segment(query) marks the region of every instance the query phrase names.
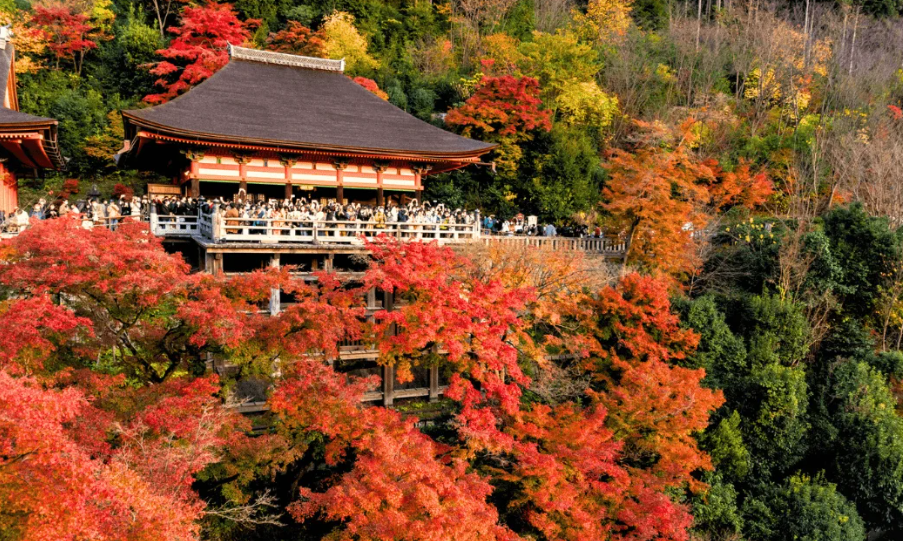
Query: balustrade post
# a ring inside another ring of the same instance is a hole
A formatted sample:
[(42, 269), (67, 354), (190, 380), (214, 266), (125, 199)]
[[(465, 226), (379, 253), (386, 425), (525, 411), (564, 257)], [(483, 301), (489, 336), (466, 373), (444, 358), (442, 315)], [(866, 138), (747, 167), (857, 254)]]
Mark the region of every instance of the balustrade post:
[(158, 221), (158, 217), (156, 213), (156, 209), (155, 205), (153, 201), (150, 202), (149, 216), (150, 228), (151, 232), (155, 235), (159, 235), (158, 228), (159, 226)]
[[(281, 309), (281, 290), (278, 288), (271, 288), (269, 312), (273, 316), (278, 315)], [(280, 265), (280, 256), (278, 253), (272, 255), (270, 262), (270, 267), (279, 269)]]

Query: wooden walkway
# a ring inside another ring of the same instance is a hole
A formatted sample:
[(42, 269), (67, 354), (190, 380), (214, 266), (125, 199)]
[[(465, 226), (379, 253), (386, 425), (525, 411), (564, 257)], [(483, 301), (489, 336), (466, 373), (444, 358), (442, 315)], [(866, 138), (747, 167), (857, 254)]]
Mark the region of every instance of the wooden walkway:
[(626, 246), (623, 240), (615, 238), (602, 238), (586, 237), (582, 238), (568, 237), (517, 236), (491, 235), (482, 235), (479, 239), (484, 245), (501, 244), (549, 249), (557, 251), (575, 251), (612, 256), (623, 256)]

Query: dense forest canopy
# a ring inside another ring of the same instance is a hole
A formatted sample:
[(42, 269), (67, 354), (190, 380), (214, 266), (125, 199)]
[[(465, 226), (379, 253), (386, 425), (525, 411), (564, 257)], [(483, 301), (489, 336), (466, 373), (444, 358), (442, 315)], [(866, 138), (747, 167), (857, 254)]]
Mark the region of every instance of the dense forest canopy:
[[(896, 2), (453, 0), (448, 2), (360, 0), (237, 0), (234, 4), (175, 0), (0, 0), (0, 18), (14, 30), (21, 110), (57, 119), (68, 170), (20, 180), (20, 198), (79, 196), (94, 183), (105, 193), (141, 193), (155, 173), (119, 169), (112, 158), (124, 145), (120, 110), (164, 103), (203, 81), (228, 62), (228, 44), (345, 60), (349, 78), (427, 123), (499, 145), (488, 157), (496, 167), (472, 167), (427, 178), (427, 198), (505, 218), (522, 211), (558, 225), (586, 224), (626, 240), (626, 255), (616, 267), (569, 253), (492, 246), (460, 254), (433, 245), (374, 243), (369, 268), (352, 281), (320, 272), (315, 286), (282, 268), (232, 276), (197, 274), (137, 223), (85, 231), (68, 219), (46, 220), (0, 246), (0, 540), (153, 539), (424, 539), (831, 541), (903, 538), (903, 183), (898, 162), (903, 154), (903, 4)], [(360, 397), (372, 384), (320, 361), (345, 340), (371, 341), (404, 382), (425, 367), (438, 367), (450, 385), (439, 405), (411, 402), (392, 409), (360, 406)], [(266, 415), (251, 419), (223, 406), (245, 380), (270, 384)], [(361, 296), (371, 289), (399, 298), (398, 309), (369, 314)], [(257, 313), (275, 287), (297, 302), (274, 317)], [(204, 358), (230, 359), (234, 373), (218, 378), (207, 373)]]

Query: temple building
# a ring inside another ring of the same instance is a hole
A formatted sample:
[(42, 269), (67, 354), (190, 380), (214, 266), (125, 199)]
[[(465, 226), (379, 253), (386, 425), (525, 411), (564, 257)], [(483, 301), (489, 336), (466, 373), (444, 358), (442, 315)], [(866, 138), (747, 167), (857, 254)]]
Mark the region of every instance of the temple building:
[(209, 79), (168, 103), (145, 109), (123, 111), (126, 145), (120, 157), (120, 165), (166, 174), (185, 196), (231, 197), (241, 192), (251, 197), (289, 199), (292, 195), (320, 199), (370, 201), (381, 206), (389, 198), (397, 203), (421, 196), (425, 175), (456, 169), (479, 161), (494, 146), (453, 134), (416, 118), (366, 90), (344, 74), (344, 62), (243, 48), (232, 46), (229, 63)]
[(0, 27), (0, 86), (3, 90), (3, 99), (0, 105), (0, 211), (8, 214), (19, 205), (17, 184), (19, 177), (36, 175), (43, 169), (62, 169), (65, 164), (59, 152), (57, 141), (57, 121), (20, 112), (16, 90), (15, 55), (11, 32), (8, 27)]

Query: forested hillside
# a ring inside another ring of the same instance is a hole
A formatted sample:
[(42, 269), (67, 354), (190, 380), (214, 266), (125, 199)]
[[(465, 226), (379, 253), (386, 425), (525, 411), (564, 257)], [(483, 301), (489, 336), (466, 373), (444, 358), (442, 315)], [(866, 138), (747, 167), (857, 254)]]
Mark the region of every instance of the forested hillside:
[[(627, 0), (238, 0), (232, 4), (175, 0), (0, 0), (0, 17), (14, 28), (21, 111), (57, 119), (67, 171), (19, 181), (22, 200), (82, 189), (141, 192), (155, 174), (118, 169), (113, 156), (124, 146), (120, 110), (167, 102), (207, 78), (228, 62), (228, 44), (345, 60), (347, 75), (372, 92), (427, 122), (498, 146), (481, 165), (429, 177), (427, 199), (504, 218), (523, 212), (560, 226), (585, 225), (626, 241), (625, 259), (614, 268), (578, 256), (487, 249), (463, 255), (430, 246), (375, 245), (373, 266), (353, 285), (321, 277), (319, 290), (276, 270), (232, 278), (198, 276), (137, 229), (79, 231), (62, 220), (47, 221), (0, 246), (0, 329), (12, 329), (0, 347), (0, 539), (431, 539), (812, 541), (903, 540), (903, 67), (903, 2), (870, 0), (856, 3)], [(229, 356), (242, 377), (271, 377), (271, 360), (334, 350), (341, 340), (363, 338), (379, 344), (381, 360), (409, 378), (413, 369), (439, 364), (452, 381), (441, 406), (359, 407), (366, 382), (350, 382), (318, 363), (285, 370), (271, 395), (267, 420), (255, 424), (218, 406), (236, 384), (204, 375), (203, 355)], [(408, 305), (363, 326), (354, 287), (397, 293)], [(300, 303), (277, 318), (245, 319), (274, 287), (292, 292)]]

